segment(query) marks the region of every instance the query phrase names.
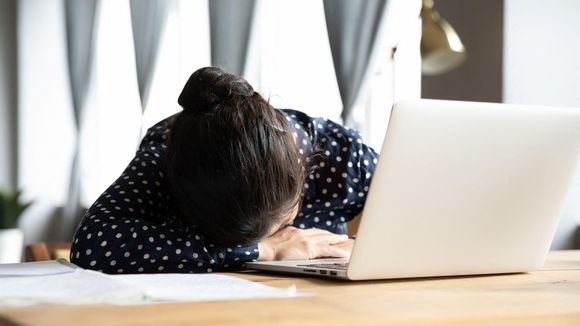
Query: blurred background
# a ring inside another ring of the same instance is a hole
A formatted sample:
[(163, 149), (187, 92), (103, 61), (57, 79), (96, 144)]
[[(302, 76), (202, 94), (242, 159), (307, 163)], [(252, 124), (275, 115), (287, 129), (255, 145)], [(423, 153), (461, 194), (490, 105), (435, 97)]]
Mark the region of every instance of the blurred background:
[[(32, 203), (20, 216), (17, 225), (24, 235), (24, 244), (42, 241), (69, 240), (83, 211), (116, 179), (131, 159), (145, 130), (165, 117), (179, 111), (177, 97), (189, 75), (199, 67), (217, 65), (247, 78), (275, 107), (299, 109), (313, 116), (323, 116), (359, 129), (373, 148), (380, 150), (392, 103), (400, 99), (428, 98), (580, 107), (580, 39), (575, 34), (580, 28), (580, 2), (573, 0), (540, 1), (536, 0), (236, 0), (0, 0), (0, 188), (5, 192), (21, 190), (19, 203)], [(577, 177), (565, 207), (553, 249), (580, 247), (578, 229), (580, 222), (580, 177)]]

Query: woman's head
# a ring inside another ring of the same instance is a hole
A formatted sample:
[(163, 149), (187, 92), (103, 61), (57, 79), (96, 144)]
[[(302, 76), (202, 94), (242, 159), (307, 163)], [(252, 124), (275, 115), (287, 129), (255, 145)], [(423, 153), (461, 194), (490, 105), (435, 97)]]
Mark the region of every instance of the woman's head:
[(209, 237), (218, 242), (248, 244), (256, 242), (268, 235), (276, 226), (286, 222), (299, 204), (305, 175), (297, 153), (292, 128), (282, 113), (275, 109), (242, 78), (225, 72), (219, 68), (207, 67), (193, 72), (177, 101), (184, 109), (175, 119), (171, 128), (168, 151), (168, 173), (171, 186), (182, 216), (188, 222), (196, 225)]

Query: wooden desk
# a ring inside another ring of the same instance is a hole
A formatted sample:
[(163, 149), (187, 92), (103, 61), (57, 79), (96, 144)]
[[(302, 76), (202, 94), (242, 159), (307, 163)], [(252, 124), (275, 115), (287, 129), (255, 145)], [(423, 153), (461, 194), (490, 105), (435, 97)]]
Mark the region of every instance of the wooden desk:
[(430, 323), (436, 325), (458, 325), (467, 323), (475, 325), (580, 325), (580, 251), (562, 251), (551, 253), (544, 269), (533, 273), (489, 276), (380, 281), (350, 282), (336, 281), (313, 278), (299, 278), (251, 273), (232, 274), (272, 286), (283, 287), (295, 284), (299, 291), (317, 293), (310, 297), (283, 299), (144, 305), (138, 306), (42, 306), (23, 308), (0, 309), (0, 324), (61, 325), (145, 324), (156, 325), (186, 324), (197, 325), (331, 325), (404, 324)]

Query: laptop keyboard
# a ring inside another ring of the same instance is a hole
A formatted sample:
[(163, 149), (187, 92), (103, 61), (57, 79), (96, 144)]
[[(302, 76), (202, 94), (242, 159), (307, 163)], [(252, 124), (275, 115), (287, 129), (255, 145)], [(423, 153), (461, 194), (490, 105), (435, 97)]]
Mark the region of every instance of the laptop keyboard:
[(348, 263), (320, 263), (318, 264), (309, 264), (299, 265), (297, 266), (303, 267), (322, 268), (329, 269), (333, 269), (344, 270), (348, 269)]

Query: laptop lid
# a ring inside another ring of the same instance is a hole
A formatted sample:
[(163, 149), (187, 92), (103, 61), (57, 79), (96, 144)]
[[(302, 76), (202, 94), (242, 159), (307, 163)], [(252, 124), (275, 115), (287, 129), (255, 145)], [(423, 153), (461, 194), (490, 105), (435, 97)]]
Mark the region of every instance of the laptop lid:
[(366, 203), (347, 274), (350, 280), (518, 272), (534, 270), (542, 266), (556, 229), (563, 205), (578, 163), (580, 148), (580, 109), (525, 106), (469, 102), (424, 100), (398, 102), (393, 108), (388, 129)]

